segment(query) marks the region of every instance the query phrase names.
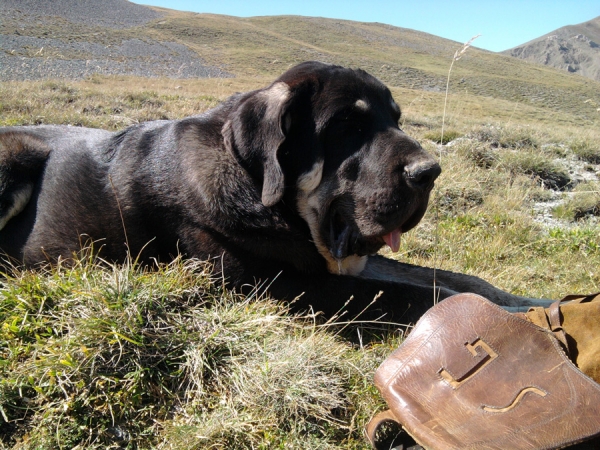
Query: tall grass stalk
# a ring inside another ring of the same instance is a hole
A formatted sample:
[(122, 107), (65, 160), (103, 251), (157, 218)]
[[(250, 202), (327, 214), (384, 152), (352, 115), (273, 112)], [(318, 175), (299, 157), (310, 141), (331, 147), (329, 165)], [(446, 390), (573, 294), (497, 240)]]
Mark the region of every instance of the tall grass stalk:
[[(449, 89), (450, 78), (454, 63), (461, 59), (471, 45), (474, 40), (478, 38), (481, 34), (478, 34), (465, 43), (464, 43), (462, 47), (455, 52), (448, 71), (445, 93), (441, 132), (440, 145), (443, 145), (444, 141), (445, 122)], [(437, 282), (437, 268), (438, 266), (437, 251), (434, 257), (434, 288), (433, 290), (434, 294), (433, 303), (436, 304), (439, 300), (439, 292), (436, 288)], [(438, 226), (436, 225), (435, 238), (435, 246), (437, 250), (439, 243), (439, 233)], [(436, 223), (439, 224), (439, 209), (436, 207)], [(439, 163), (442, 164), (442, 152), (440, 148), (439, 155)]]
[(450, 79), (451, 74), (454, 63), (461, 59), (462, 57), (471, 46), (472, 42), (476, 39), (482, 35), (478, 34), (470, 39), (470, 40), (463, 44), (462, 48), (457, 50), (454, 55), (452, 59), (450, 67), (448, 72), (447, 79), (444, 101), (444, 108), (443, 112), (442, 121), (441, 142), (445, 142), (443, 140), (445, 128), (445, 120), (447, 107), (447, 103), (449, 91), (449, 87)]

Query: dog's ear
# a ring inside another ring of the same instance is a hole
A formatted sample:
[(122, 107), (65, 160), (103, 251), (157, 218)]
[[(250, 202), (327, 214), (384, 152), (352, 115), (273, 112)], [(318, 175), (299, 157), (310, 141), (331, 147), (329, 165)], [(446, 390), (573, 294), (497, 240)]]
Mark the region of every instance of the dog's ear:
[(51, 150), (42, 139), (30, 136), (24, 131), (8, 131), (0, 134), (0, 231), (10, 219), (24, 210), (30, 199), (35, 185), (42, 172)]
[(289, 86), (282, 82), (278, 82), (263, 90), (256, 91), (248, 96), (242, 98), (223, 127), (223, 133), (225, 144), (251, 172), (262, 177), (263, 181), (261, 199), (263, 204), (268, 207), (272, 206), (281, 200), (284, 193), (285, 179), (278, 157), (278, 151), (291, 127), (291, 115), (288, 110), (291, 103), (291, 94)]

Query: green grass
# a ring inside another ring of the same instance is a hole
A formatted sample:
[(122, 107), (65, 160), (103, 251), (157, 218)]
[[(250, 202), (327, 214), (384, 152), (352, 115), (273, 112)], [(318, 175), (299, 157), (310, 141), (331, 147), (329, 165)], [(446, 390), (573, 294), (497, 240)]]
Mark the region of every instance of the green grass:
[(445, 130), (443, 135), (443, 137), (441, 131), (432, 131), (424, 134), (423, 138), (430, 140), (436, 143), (445, 145), (462, 136), (459, 132), (452, 130)]
[(282, 448), (366, 448), (361, 432), (372, 411), (382, 406), (369, 380), (383, 357), (400, 335), (388, 332), (389, 341), (357, 347), (339, 335), (340, 327), (326, 324), (314, 315), (294, 316), (283, 306), (258, 295), (241, 298), (223, 289), (220, 280), (211, 280), (207, 263), (178, 260), (153, 272), (130, 265), (109, 267), (85, 257), (72, 267), (59, 267), (36, 272), (20, 271), (7, 275), (0, 289), (0, 440), (6, 446), (40, 449), (71, 448)]
[(554, 209), (554, 215), (560, 218), (573, 221), (578, 221), (600, 216), (600, 184), (597, 182), (587, 182), (577, 185), (572, 191), (566, 195), (565, 201)]
[(595, 164), (600, 164), (600, 144), (596, 141), (588, 139), (577, 139), (570, 144), (570, 148), (577, 157), (582, 160), (588, 162)]

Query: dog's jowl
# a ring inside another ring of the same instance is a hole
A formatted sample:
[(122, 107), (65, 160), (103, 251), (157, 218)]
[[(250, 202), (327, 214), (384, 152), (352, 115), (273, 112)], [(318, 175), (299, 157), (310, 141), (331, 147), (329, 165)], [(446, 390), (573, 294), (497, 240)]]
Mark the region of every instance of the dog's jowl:
[[(414, 320), (432, 304), (435, 292), (427, 270), (373, 257), (385, 244), (398, 251), (401, 235), (416, 226), (426, 211), (429, 195), (441, 169), (434, 158), (399, 128), (400, 110), (387, 87), (366, 72), (309, 61), (292, 68), (264, 89), (235, 95), (207, 113), (179, 120), (146, 122), (115, 133), (100, 130), (65, 126), (10, 127), (0, 130), (0, 249), (8, 261), (29, 266), (68, 258), (90, 242), (104, 259), (119, 262), (129, 254), (143, 261), (168, 261), (177, 255), (214, 260), (215, 271), (237, 289), (268, 280), (270, 295), (283, 300), (301, 297), (293, 304), (334, 314), (353, 296), (347, 307), (351, 314), (363, 310), (381, 290), (383, 294), (368, 311), (403, 321)], [(514, 298), (474, 278), (440, 272), (438, 286), (441, 298), (467, 288), (509, 304)]]

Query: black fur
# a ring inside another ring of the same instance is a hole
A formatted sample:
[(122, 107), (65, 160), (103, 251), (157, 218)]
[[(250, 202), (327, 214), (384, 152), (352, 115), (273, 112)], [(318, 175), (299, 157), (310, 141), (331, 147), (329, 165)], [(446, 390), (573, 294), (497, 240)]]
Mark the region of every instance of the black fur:
[[(180, 120), (147, 122), (117, 133), (64, 126), (15, 127), (0, 130), (0, 219), (9, 217), (13, 200), (31, 191), (30, 200), (17, 209), (0, 232), (0, 249), (11, 259), (29, 265), (70, 257), (87, 242), (93, 242), (103, 258), (121, 262), (129, 251), (143, 261), (169, 261), (176, 255), (214, 260), (215, 272), (223, 275), (234, 289), (268, 280), (270, 294), (282, 300), (300, 299), (295, 304), (302, 308), (312, 307), (331, 315), (342, 309), (349, 298), (354, 298), (345, 308), (353, 315), (363, 310), (381, 290), (382, 294), (368, 314), (404, 322), (413, 321), (432, 305), (435, 294), (429, 270), (372, 257), (384, 244), (384, 237), (404, 232), (415, 226), (424, 214), (433, 182), (441, 170), (433, 158), (398, 128), (400, 111), (387, 88), (366, 72), (311, 62), (294, 67), (265, 89), (235, 95), (205, 114)], [(502, 304), (519, 304), (523, 299), (505, 293), (476, 278), (438, 271), (439, 298), (464, 290), (476, 291)]]

